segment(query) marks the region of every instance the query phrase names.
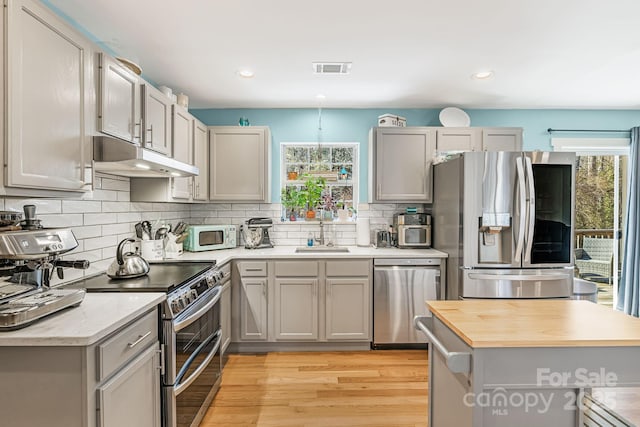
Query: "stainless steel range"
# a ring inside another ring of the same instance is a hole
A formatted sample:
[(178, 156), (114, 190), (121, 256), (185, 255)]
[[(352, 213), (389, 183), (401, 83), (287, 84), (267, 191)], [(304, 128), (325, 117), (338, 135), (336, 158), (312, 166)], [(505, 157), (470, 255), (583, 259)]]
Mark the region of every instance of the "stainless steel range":
[(104, 274), (73, 283), (73, 287), (86, 288), (87, 292), (167, 292), (167, 299), (162, 308), (162, 327), (163, 371), (162, 375), (163, 399), (163, 427), (185, 427), (198, 425), (218, 390), (221, 377), (221, 345), (220, 300), (222, 287), (220, 283), (224, 281), (223, 273), (215, 268), (215, 262), (171, 262), (150, 264), (150, 271), (146, 276), (130, 279), (110, 279)]
[(9, 330), (22, 328), (44, 317), (63, 309), (79, 305), (83, 300), (85, 293), (84, 289), (50, 289), (51, 275), (55, 269), (59, 277), (63, 278), (63, 268), (67, 267), (85, 269), (89, 266), (89, 261), (72, 261), (59, 259), (60, 255), (67, 253), (77, 247), (78, 243), (72, 231), (66, 228), (34, 228), (30, 230), (19, 230), (0, 232), (0, 330)]

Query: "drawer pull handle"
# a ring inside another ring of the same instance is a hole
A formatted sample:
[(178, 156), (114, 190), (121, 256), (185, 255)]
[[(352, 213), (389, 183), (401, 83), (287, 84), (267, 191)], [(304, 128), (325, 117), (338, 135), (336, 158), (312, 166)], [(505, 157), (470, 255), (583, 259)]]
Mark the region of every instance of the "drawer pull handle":
[(247, 268), (244, 270), (249, 271), (262, 271), (262, 268)]
[(128, 348), (132, 348), (134, 347), (151, 335), (152, 332), (150, 331), (143, 335), (140, 335), (137, 340), (132, 343), (128, 343)]
[(440, 352), (445, 359), (447, 366), (451, 372), (456, 373), (469, 374), (471, 370), (471, 353), (463, 352), (457, 352), (449, 351), (436, 337), (426, 324), (421, 321), (424, 320), (428, 320), (428, 316), (414, 316), (414, 324), (415, 328), (421, 331), (426, 335), (429, 342), (438, 352)]

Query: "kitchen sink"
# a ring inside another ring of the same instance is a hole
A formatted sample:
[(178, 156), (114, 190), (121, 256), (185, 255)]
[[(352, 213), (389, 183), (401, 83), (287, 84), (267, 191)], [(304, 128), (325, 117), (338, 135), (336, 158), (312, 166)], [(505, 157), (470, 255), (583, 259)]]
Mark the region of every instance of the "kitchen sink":
[(328, 246), (305, 246), (303, 247), (297, 247), (295, 252), (298, 253), (348, 253), (350, 249), (346, 247)]

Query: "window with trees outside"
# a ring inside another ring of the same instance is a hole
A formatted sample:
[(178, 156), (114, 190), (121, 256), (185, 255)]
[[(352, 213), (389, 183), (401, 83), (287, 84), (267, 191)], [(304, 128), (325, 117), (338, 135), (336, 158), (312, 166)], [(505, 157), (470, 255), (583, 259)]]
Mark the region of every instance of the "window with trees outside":
[(576, 170), (575, 219), (576, 223), (575, 236), (575, 255), (574, 259), (577, 276), (586, 281), (591, 282), (596, 289), (597, 303), (615, 308), (618, 291), (618, 283), (620, 278), (623, 244), (622, 240), (626, 208), (629, 138), (553, 138), (552, 143), (555, 151), (571, 151), (576, 153), (577, 159)]
[(311, 220), (338, 221), (348, 221), (355, 217), (358, 200), (358, 143), (320, 143), (281, 143), (281, 201), (283, 208), (282, 218), (289, 221)]

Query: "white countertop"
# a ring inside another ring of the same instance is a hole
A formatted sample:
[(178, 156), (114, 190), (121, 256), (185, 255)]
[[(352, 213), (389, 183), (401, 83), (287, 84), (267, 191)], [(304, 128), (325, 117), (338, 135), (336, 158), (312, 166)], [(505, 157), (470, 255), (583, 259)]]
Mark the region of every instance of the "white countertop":
[(128, 323), (137, 317), (165, 300), (165, 293), (88, 293), (78, 307), (66, 309), (39, 320), (35, 323), (24, 328), (13, 331), (0, 332), (0, 347), (5, 346), (86, 346), (95, 343)]
[(323, 253), (319, 252), (311, 253), (295, 253), (296, 246), (276, 246), (272, 248), (256, 249), (246, 249), (242, 247), (231, 249), (216, 250), (197, 252), (189, 252), (185, 251), (182, 255), (175, 259), (163, 260), (163, 262), (172, 261), (215, 261), (219, 265), (235, 259), (340, 259), (385, 258), (447, 258), (447, 254), (434, 249), (409, 249), (387, 248), (348, 246), (349, 253)]

